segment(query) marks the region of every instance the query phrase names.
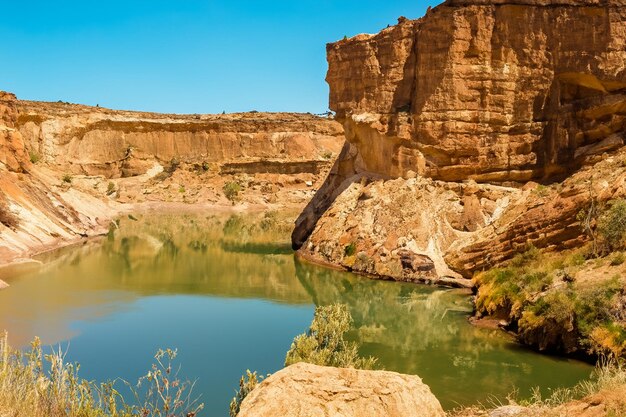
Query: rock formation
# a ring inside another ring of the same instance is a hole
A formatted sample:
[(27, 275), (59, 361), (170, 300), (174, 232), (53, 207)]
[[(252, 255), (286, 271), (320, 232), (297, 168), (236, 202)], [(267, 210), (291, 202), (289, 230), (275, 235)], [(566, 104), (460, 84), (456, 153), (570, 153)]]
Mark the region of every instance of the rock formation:
[(365, 416), (398, 417), (441, 417), (445, 415), (438, 401), (419, 377), (383, 371), (370, 371), (325, 367), (302, 363), (298, 363), (282, 370), (267, 378), (245, 398), (238, 415), (242, 417), (264, 417), (273, 416), (296, 417), (330, 416), (355, 417)]
[[(576, 245), (582, 241), (575, 214), (591, 199), (590, 185), (574, 183), (569, 176), (586, 167), (592, 167), (623, 146), (626, 135), (626, 9), (622, 0), (591, 1), (575, 0), (448, 0), (417, 20), (399, 19), (398, 24), (375, 35), (362, 35), (327, 45), (330, 106), (344, 126), (347, 142), (328, 179), (299, 218), (292, 243), (307, 258), (393, 278), (428, 281), (438, 277), (471, 276), (473, 272), (505, 260), (529, 242), (541, 247)], [(537, 184), (524, 186), (529, 180), (549, 184), (566, 181), (551, 202), (537, 198)], [(609, 183), (597, 191), (610, 198), (623, 193), (620, 183)], [(351, 210), (367, 211), (370, 221), (356, 222)], [(362, 262), (351, 266), (350, 254), (361, 254)], [(593, 171), (577, 179), (592, 182)], [(370, 242), (382, 243), (382, 248), (372, 248)], [(615, 162), (618, 172), (624, 170)]]
[[(241, 207), (263, 207), (267, 208), (302, 207), (323, 181), (342, 145), (343, 135), (341, 125), (330, 119), (304, 114), (276, 113), (252, 113), (221, 115), (174, 115), (121, 111), (63, 103), (20, 101), (12, 94), (0, 92), (0, 263), (28, 256), (35, 252), (108, 230), (111, 218), (120, 211), (137, 209), (139, 204), (173, 203), (228, 207), (236, 203)], [(224, 189), (228, 184), (235, 188), (228, 199)]]
[(205, 165), (209, 169), (223, 174), (264, 173), (286, 174), (309, 173), (317, 174), (328, 169), (330, 155), (339, 151), (342, 140), (342, 127), (331, 120), (305, 114), (256, 112), (218, 115), (178, 115), (109, 110), (103, 108), (57, 103), (18, 101), (16, 107), (19, 114), (16, 124), (29, 149), (39, 155), (43, 163), (50, 163), (70, 174), (101, 175), (107, 178), (133, 177), (145, 174), (156, 165), (164, 166), (175, 160), (180, 163)]

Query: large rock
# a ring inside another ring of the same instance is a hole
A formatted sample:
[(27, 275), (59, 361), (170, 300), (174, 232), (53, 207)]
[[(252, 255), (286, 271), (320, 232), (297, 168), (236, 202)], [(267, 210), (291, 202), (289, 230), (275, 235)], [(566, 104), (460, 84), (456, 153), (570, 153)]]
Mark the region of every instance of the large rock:
[(316, 417), (320, 416), (335, 417), (441, 417), (445, 415), (438, 401), (419, 377), (383, 371), (370, 371), (316, 366), (299, 362), (272, 375), (248, 395), (242, 405), (239, 417)]

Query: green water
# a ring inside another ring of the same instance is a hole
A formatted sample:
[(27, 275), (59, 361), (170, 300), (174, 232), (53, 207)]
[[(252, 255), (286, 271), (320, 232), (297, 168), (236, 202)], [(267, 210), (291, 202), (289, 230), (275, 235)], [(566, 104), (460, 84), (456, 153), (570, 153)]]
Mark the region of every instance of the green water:
[(109, 236), (43, 256), (41, 265), (17, 270), (0, 270), (0, 277), (11, 285), (0, 293), (0, 327), (9, 330), (11, 344), (24, 347), (37, 334), (45, 344), (60, 344), (69, 349), (69, 360), (80, 362), (84, 378), (103, 380), (121, 377), (132, 382), (149, 368), (154, 352), (160, 347), (177, 347), (184, 377), (197, 381), (195, 391), (206, 405), (205, 416), (225, 416), (240, 375), (248, 368), (263, 374), (279, 370), (293, 337), (305, 330), (311, 322), (314, 306), (338, 302), (347, 303), (356, 323), (349, 337), (362, 343), (362, 353), (376, 356), (387, 370), (420, 375), (446, 408), (500, 399), (516, 389), (526, 396), (532, 387), (539, 386), (546, 392), (556, 387), (571, 386), (588, 376), (592, 367), (579, 362), (540, 355), (522, 349), (499, 331), (474, 328), (466, 320), (472, 308), (467, 293), (392, 282), (377, 281), (297, 262), (289, 249), (290, 215), (266, 216), (262, 215), (228, 216), (143, 214), (135, 220), (124, 218)]

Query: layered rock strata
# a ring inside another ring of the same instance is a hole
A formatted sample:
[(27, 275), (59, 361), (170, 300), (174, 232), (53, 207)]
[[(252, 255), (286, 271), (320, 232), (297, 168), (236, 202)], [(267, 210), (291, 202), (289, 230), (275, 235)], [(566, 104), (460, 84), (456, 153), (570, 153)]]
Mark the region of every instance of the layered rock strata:
[[(430, 10), (419, 21), (400, 18), (398, 24), (375, 35), (361, 35), (327, 45), (330, 106), (344, 126), (347, 142), (329, 177), (297, 221), (292, 243), (305, 258), (398, 279), (431, 280), (435, 276), (471, 276), (473, 272), (505, 260), (530, 241), (540, 247), (563, 247), (580, 243), (582, 232), (575, 221), (576, 214), (592, 197), (588, 186), (579, 186), (566, 179), (583, 167), (592, 167), (623, 146), (626, 134), (626, 12), (622, 0), (596, 1), (538, 1), (450, 0)], [(564, 181), (572, 189), (555, 200), (534, 206), (537, 184), (522, 186), (531, 181), (549, 184)], [(367, 211), (373, 220), (368, 226), (343, 219), (353, 207)], [(350, 266), (349, 254), (360, 254), (369, 267)], [(606, 183), (614, 192), (599, 191), (608, 198), (620, 195), (620, 183)], [(368, 242), (385, 242), (382, 252), (375, 254)], [(327, 246), (339, 241), (348, 242), (329, 251)], [(390, 272), (385, 265), (391, 257), (394, 265)], [(363, 197), (369, 186), (374, 199)], [(327, 224), (335, 224), (335, 233), (329, 233)]]
[(101, 233), (106, 230), (107, 219), (116, 211), (115, 203), (106, 203), (94, 196), (75, 189), (55, 187), (56, 178), (38, 169), (31, 163), (23, 137), (18, 128), (18, 102), (13, 94), (1, 92), (0, 98), (0, 260), (9, 260), (34, 251), (56, 246), (59, 242), (69, 242), (91, 234)]
[(303, 207), (322, 183), (343, 143), (342, 126), (330, 119), (306, 114), (254, 112), (224, 115), (176, 115), (121, 111), (63, 103), (48, 103), (17, 100), (13, 94), (1, 93), (0, 102), (0, 263), (28, 256), (37, 251), (107, 230), (112, 216), (121, 211), (137, 209), (137, 204), (153, 207), (168, 203), (184, 205), (193, 204), (222, 209)]
[(308, 173), (318, 174), (328, 170), (331, 156), (338, 153), (342, 143), (342, 130), (340, 125), (332, 120), (305, 114), (285, 113), (260, 113), (256, 112), (218, 115), (181, 115), (120, 111), (62, 103), (50, 103), (19, 101), (16, 106), (19, 113), (17, 128), (24, 138), (28, 149), (41, 156), (42, 162), (53, 164), (71, 174), (101, 175), (107, 178), (133, 177), (145, 174), (156, 165), (166, 166), (174, 160), (180, 163), (203, 164), (208, 169), (228, 174), (283, 173), (287, 174)]

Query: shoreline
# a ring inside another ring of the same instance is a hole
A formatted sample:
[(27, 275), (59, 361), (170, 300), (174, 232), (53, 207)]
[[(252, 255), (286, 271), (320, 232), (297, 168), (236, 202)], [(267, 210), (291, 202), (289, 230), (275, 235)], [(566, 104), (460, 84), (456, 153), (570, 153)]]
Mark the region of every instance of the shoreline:
[[(295, 204), (277, 205), (257, 204), (251, 204), (229, 205), (209, 203), (196, 203), (192, 204), (173, 202), (144, 202), (124, 205), (118, 208), (112, 215), (101, 222), (99, 227), (89, 231), (83, 236), (78, 235), (70, 239), (60, 238), (51, 243), (43, 244), (13, 256), (0, 257), (0, 276), (9, 269), (14, 268), (26, 267), (30, 264), (39, 264), (35, 257), (58, 250), (82, 244), (93, 239), (104, 236), (108, 233), (108, 227), (116, 218), (134, 213), (146, 213), (150, 212), (167, 213), (197, 213), (205, 211), (222, 214), (229, 213), (257, 213), (265, 211), (285, 211), (302, 209), (303, 205)], [(0, 278), (0, 290), (8, 288), (9, 284)]]
[(391, 281), (405, 283), (410, 283), (419, 285), (434, 286), (442, 288), (454, 289), (466, 291), (469, 294), (471, 294), (472, 285), (471, 280), (467, 279), (462, 280), (449, 277), (439, 277), (433, 280), (426, 279), (422, 280), (403, 280), (397, 279), (391, 276), (373, 274), (350, 269), (327, 261), (319, 259), (300, 249), (295, 252), (295, 256), (298, 260), (312, 264), (339, 271), (347, 272), (366, 277), (374, 280)]

